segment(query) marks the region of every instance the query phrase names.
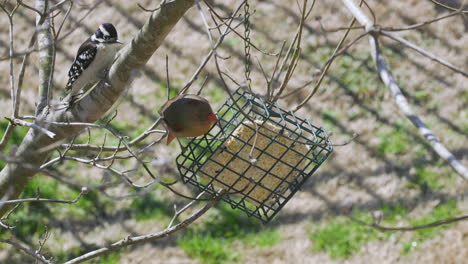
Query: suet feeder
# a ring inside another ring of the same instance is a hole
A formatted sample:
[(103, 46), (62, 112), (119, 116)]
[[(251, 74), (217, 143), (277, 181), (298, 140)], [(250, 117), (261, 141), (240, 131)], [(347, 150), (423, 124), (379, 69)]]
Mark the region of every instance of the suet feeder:
[(312, 125), (308, 120), (297, 117), (293, 112), (283, 110), (275, 103), (264, 103), (259, 97), (239, 89), (218, 110), (219, 123), (215, 126), (205, 135), (189, 141), (185, 149), (176, 159), (177, 166), (184, 182), (194, 186), (200, 190), (214, 195), (221, 189), (226, 190), (226, 194), (221, 198), (233, 208), (242, 210), (249, 216), (253, 216), (266, 223), (274, 217), (327, 158), (331, 153), (333, 149), (327, 133), (323, 128)]

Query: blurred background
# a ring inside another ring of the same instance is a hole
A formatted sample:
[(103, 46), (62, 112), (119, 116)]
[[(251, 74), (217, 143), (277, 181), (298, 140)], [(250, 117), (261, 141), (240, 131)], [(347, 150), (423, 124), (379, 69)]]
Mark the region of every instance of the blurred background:
[[(378, 263), (464, 263), (468, 257), (468, 221), (412, 232), (381, 232), (355, 223), (338, 213), (342, 204), (353, 204), (353, 216), (372, 223), (372, 212), (378, 210), (384, 213), (383, 226), (417, 225), (468, 213), (468, 184), (434, 153), (425, 140), (398, 109), (389, 90), (381, 83), (371, 57), (367, 37), (363, 39), (335, 60), (317, 93), (297, 114), (333, 133), (332, 142), (337, 143), (348, 141), (355, 132), (361, 135), (345, 147), (336, 147), (332, 155), (289, 202), (270, 224), (264, 225), (221, 202), (186, 230), (161, 240), (119, 250), (88, 263)], [(141, 193), (122, 184), (108, 190), (108, 196), (96, 191), (86, 194), (77, 204), (67, 205), (40, 203), (23, 204), (9, 218), (17, 227), (11, 231), (0, 229), (1, 238), (13, 233), (15, 238), (32, 248), (37, 248), (47, 229), (50, 235), (43, 249), (44, 255), (62, 262), (130, 235), (146, 234), (163, 230), (171, 220), (176, 204), (179, 208), (188, 202), (159, 185)], [(466, 78), (386, 38), (381, 38), (383, 54), (409, 102), (442, 142), (464, 165), (468, 167), (468, 87)], [(167, 54), (172, 96), (188, 81), (211, 48), (199, 11), (194, 6), (176, 26), (142, 71), (135, 71), (133, 80), (116, 108), (118, 114), (110, 124), (124, 135), (133, 138), (147, 129), (158, 117), (158, 109), (167, 100), (165, 59)], [(58, 42), (54, 83), (54, 98), (61, 98), (69, 67), (79, 46), (104, 21), (116, 25), (121, 40), (127, 44), (150, 15), (138, 7), (137, 3), (149, 9), (157, 7), (158, 1), (83, 1), (74, 6)], [(340, 1), (317, 1), (304, 28), (300, 58), (294, 77), (289, 82), (286, 94), (317, 78), (317, 72), (332, 54), (344, 31), (333, 30), (348, 26), (352, 17)], [(278, 53), (284, 40), (289, 45), (299, 24), (300, 14), (296, 1), (250, 0), (251, 42), (265, 52)], [(468, 20), (455, 16), (414, 30), (398, 32), (405, 39), (465, 70), (468, 65)], [(368, 5), (372, 8), (378, 25), (397, 28), (430, 20), (450, 12), (429, 1), (407, 0), (384, 1), (368, 0)], [(229, 34), (219, 48), (218, 53), (225, 58), (220, 66), (239, 84), (244, 80), (244, 41), (234, 34)], [(181, 148), (174, 143), (154, 145), (144, 154), (155, 173), (167, 180), (179, 179), (174, 160)], [(79, 184), (70, 185), (43, 175), (36, 175), (22, 197), (35, 197), (39, 187), (42, 198), (74, 199), (80, 191)], [(111, 181), (111, 174), (91, 166), (65, 161), (52, 169), (71, 183), (100, 184)], [(8, 82), (8, 19), (2, 12), (0, 22), (0, 114), (9, 116), (10, 106)], [(188, 92), (196, 93), (206, 78), (203, 94), (216, 110), (228, 97), (211, 60)], [(37, 98), (37, 52), (33, 52), (26, 72), (20, 110), (23, 115), (33, 115)], [(16, 52), (25, 51), (34, 28), (35, 12), (22, 8), (14, 17)], [(267, 74), (272, 72), (277, 59), (252, 49), (252, 90), (265, 94), (266, 86), (259, 61)], [(32, 259), (5, 244), (0, 244), (0, 263), (33, 263)], [(278, 102), (285, 109), (292, 109), (308, 95), (313, 87), (313, 83)], [(242, 1), (210, 1), (218, 13), (229, 15)], [(106, 131), (93, 129), (92, 144), (102, 144)], [(10, 147), (19, 144), (27, 129), (17, 127)], [(178, 182), (174, 188), (189, 195), (192, 190)], [(122, 161), (119, 166), (130, 169), (138, 165), (132, 161)], [(442, 1), (458, 9), (464, 1)], [(6, 129), (7, 120), (0, 121), (0, 135)], [(352, 30), (348, 42), (363, 31)], [(228, 80), (230, 91), (238, 89), (234, 81)], [(139, 170), (132, 177), (142, 179), (144, 172)], [(134, 195), (125, 199), (111, 198), (123, 194)], [(87, 142), (87, 133), (75, 142)], [(14, 67), (19, 68), (21, 57), (16, 57)], [(115, 139), (108, 138), (107, 144), (118, 143)], [(66, 6), (56, 20), (63, 19)], [(152, 135), (149, 139), (157, 139), (161, 135)], [(207, 6), (201, 6), (208, 17)], [(86, 158), (87, 152), (77, 153)]]

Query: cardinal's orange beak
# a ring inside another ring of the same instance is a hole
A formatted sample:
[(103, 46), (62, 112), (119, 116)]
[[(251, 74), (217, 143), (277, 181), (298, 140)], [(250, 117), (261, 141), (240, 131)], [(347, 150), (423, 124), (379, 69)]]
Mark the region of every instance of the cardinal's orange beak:
[(171, 133), (169, 133), (167, 137), (167, 141), (166, 143), (168, 146), (175, 137), (175, 135)]
[(218, 122), (218, 119), (215, 113), (211, 113), (207, 118), (206, 120), (212, 122), (210, 123), (214, 123)]

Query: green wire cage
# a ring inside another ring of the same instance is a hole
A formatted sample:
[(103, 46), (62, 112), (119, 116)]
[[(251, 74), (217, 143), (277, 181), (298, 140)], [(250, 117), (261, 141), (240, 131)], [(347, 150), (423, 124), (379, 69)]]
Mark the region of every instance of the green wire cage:
[(194, 186), (199, 190), (215, 195), (220, 189), (226, 190), (226, 194), (221, 199), (230, 204), (233, 209), (239, 209), (251, 216), (256, 217), (266, 224), (274, 217), (327, 158), (334, 151), (325, 129), (313, 125), (306, 119), (298, 118), (293, 112), (283, 110), (275, 103), (265, 103), (258, 97), (238, 89), (220, 108), (217, 113), (220, 122), (205, 135), (194, 139), (187, 143), (185, 150), (175, 159), (183, 182)]

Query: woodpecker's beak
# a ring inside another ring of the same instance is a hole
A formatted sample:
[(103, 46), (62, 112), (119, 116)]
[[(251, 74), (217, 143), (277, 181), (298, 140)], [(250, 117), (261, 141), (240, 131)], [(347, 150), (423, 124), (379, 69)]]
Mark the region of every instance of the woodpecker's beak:
[(123, 45), (124, 43), (119, 40), (116, 40), (116, 43), (121, 44)]

